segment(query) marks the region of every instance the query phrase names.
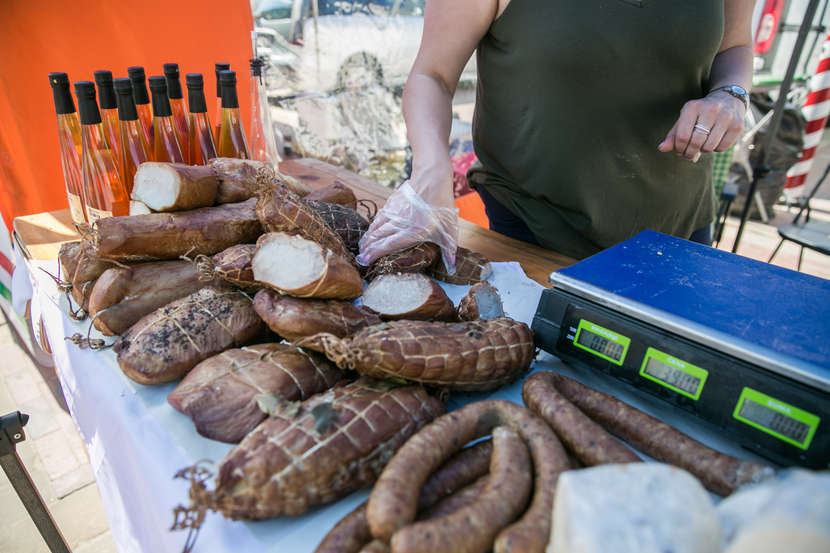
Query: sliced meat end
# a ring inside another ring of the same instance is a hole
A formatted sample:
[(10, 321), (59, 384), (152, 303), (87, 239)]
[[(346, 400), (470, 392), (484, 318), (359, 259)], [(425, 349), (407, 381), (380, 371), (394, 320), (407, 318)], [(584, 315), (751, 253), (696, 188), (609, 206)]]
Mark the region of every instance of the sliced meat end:
[(135, 200), (130, 200), (129, 215), (141, 215), (153, 213), (153, 211), (146, 204), (141, 201)]
[(451, 301), (441, 287), (431, 279), (421, 274), (408, 273), (382, 275), (376, 278), (367, 288), (363, 297), (363, 305), (379, 313), (382, 317), (391, 318), (441, 319), (446, 320), (454, 318), (454, 308)]
[(297, 289), (312, 283), (322, 277), (326, 266), (323, 248), (317, 243), (294, 236), (285, 234), (283, 239), (267, 241), (260, 246), (252, 262), (255, 280), (270, 284), (282, 289)]
[(502, 302), (498, 290), (493, 286), (485, 281), (472, 286), (469, 292), (459, 303), (458, 316), (460, 320), (474, 320), (479, 319), (488, 320), (505, 316)]
[(251, 263), (255, 280), (265, 285), (292, 296), (304, 298), (337, 299), (352, 300), (360, 296), (363, 290), (363, 283), (358, 272), (352, 264), (343, 257), (327, 249), (318, 243), (298, 236), (280, 232), (264, 234), (257, 243), (257, 250)]
[(209, 167), (192, 166), (155, 162), (145, 162), (140, 165), (135, 175), (132, 193), (133, 199), (143, 202), (150, 210), (157, 211), (185, 210), (211, 206), (215, 200), (217, 188), (217, 179)]
[(159, 163), (148, 163), (142, 165), (136, 173), (132, 195), (151, 209), (157, 211), (167, 209), (174, 205), (179, 195), (180, 187), (178, 176), (169, 166)]

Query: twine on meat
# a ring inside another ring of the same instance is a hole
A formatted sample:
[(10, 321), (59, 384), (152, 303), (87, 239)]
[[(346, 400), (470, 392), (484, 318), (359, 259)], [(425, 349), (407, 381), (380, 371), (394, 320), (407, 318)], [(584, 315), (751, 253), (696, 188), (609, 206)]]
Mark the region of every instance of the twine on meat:
[(73, 225), (76, 231), (80, 235), (83, 240), (86, 240), (93, 235), (93, 230), (91, 226), (87, 223), (74, 223)]
[(366, 216), (370, 223), (373, 221), (378, 211), (378, 207), (377, 203), (370, 199), (358, 199), (357, 202), (358, 206), (363, 207), (366, 211)]
[(324, 249), (324, 257), (325, 269), (322, 275), (316, 280), (316, 284), (312, 290), (301, 295), (301, 297), (314, 298), (323, 285), (326, 281), (328, 277), (330, 265), (329, 261), (330, 257), (333, 253), (329, 250)]
[[(185, 253), (180, 255), (179, 259), (193, 263), (194, 259), (190, 258), (189, 256), (191, 252), (195, 249), (195, 246), (190, 247)], [(200, 257), (198, 256), (195, 258), (197, 259)]]
[(127, 264), (112, 259), (100, 258), (102, 261), (115, 265), (120, 268), (131, 270), (132, 270), (133, 267)]
[(274, 171), (269, 165), (263, 165), (256, 168), (254, 178), (258, 189), (268, 185), (275, 181), (276, 175)]
[(91, 224), (84, 223), (80, 224), (76, 223), (75, 225), (76, 231), (80, 234), (82, 242), (91, 244), (93, 248), (96, 248), (99, 242), (100, 238), (97, 228), (97, 221)]
[(115, 341), (108, 344), (105, 340), (98, 338), (94, 339), (90, 338), (90, 334), (94, 325), (94, 321), (100, 316), (116, 305), (114, 305), (100, 310), (95, 315), (90, 321), (85, 339), (80, 333), (76, 333), (69, 337), (65, 337), (65, 339), (77, 345), (81, 349), (89, 348), (91, 350), (96, 351), (110, 348), (114, 345)]
[(194, 307), (206, 313), (226, 332), (230, 335), (234, 343), (236, 343), (234, 333), (212, 312), (203, 304), (229, 295), (239, 294), (245, 297), (249, 302), (253, 302), (252, 298), (243, 291), (234, 289), (224, 292), (218, 292), (214, 295), (205, 299), (199, 298), (195, 301), (191, 301), (180, 305), (170, 312), (161, 312), (151, 323), (144, 326), (132, 339), (136, 339), (154, 326), (162, 321), (169, 321), (188, 341), (197, 352), (202, 353), (202, 349), (199, 345), (180, 323), (173, 315), (182, 309), (189, 307)]
[(173, 510), (174, 520), (170, 530), (172, 531), (187, 530), (187, 534), (183, 548), (181, 553), (191, 553), (194, 548), (208, 509), (212, 507), (213, 503), (212, 495), (206, 488), (204, 482), (213, 476), (213, 472), (203, 465), (212, 464), (210, 460), (200, 460), (193, 465), (180, 470), (174, 475), (174, 479), (183, 479), (189, 481), (191, 486), (190, 491), (191, 504), (187, 507), (178, 504)]
[(347, 341), (329, 333), (320, 333), (302, 338), (293, 342), (292, 345), (301, 348), (310, 344), (319, 345), (325, 353), (326, 357), (337, 365), (341, 369), (353, 369), (355, 364), (355, 357), (354, 353), (349, 346)]
[(359, 241), (368, 229), (370, 223), (359, 213), (350, 207), (318, 200), (307, 200), (303, 198), (302, 202), (308, 207), (336, 234), (340, 237), (347, 250), (353, 254), (359, 251)]
[[(242, 288), (256, 289), (260, 287), (253, 278), (251, 263), (257, 247), (252, 244), (241, 244), (231, 247), (213, 256), (199, 254), (193, 261), (200, 281), (207, 282), (218, 278)], [(228, 254), (229, 250), (234, 250), (233, 255)]]
[(263, 226), (267, 232), (284, 232), (298, 235), (306, 239), (316, 242), (325, 248), (345, 258), (349, 263), (354, 263), (354, 256), (348, 249), (340, 236), (309, 206), (296, 194), (283, 185), (267, 187), (260, 195), (257, 205), (257, 214)]
[(40, 270), (47, 274), (56, 284), (58, 290), (64, 294), (67, 300), (69, 309), (68, 314), (74, 321), (82, 321), (86, 319), (88, 314), (79, 304), (77, 309), (73, 308), (73, 301), (70, 292), (73, 286), (72, 282), (63, 280), (41, 267)]
[(194, 258), (189, 257), (189, 254), (193, 251), (195, 247), (191, 247), (187, 252), (179, 256), (179, 259), (186, 261), (194, 265), (198, 276), (199, 281), (206, 282), (212, 281), (216, 275), (215, 267), (210, 256), (203, 254), (199, 254)]
[(193, 260), (187, 259), (196, 266), (195, 268), (198, 275), (198, 279), (205, 282), (213, 280), (216, 276), (216, 272), (211, 257), (203, 254), (201, 254), (196, 256)]

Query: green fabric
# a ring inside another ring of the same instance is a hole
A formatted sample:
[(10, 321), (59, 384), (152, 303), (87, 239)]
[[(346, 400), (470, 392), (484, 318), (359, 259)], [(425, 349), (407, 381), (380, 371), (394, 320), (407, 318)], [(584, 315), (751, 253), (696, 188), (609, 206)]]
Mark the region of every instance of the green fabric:
[(685, 101), (703, 96), (709, 69), (723, 33), (723, 0), (615, 0), (576, 2), (569, 0), (512, 0), (477, 47), (478, 84), (473, 129), (475, 151), (485, 170), (481, 184), (506, 207), (524, 219), (542, 246), (582, 259), (648, 228), (683, 237), (713, 221), (712, 156), (705, 154), (697, 164), (656, 149), (675, 121)]
[(713, 155), (713, 187), (716, 200), (719, 200), (724, 185), (729, 172), (734, 152), (734, 145), (723, 152), (715, 152)]

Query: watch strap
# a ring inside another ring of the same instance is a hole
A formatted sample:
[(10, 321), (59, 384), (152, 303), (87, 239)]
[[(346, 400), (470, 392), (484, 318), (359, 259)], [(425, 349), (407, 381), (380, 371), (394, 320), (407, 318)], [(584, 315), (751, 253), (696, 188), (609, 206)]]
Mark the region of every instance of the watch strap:
[[(727, 93), (736, 98), (740, 99), (744, 104), (746, 109), (750, 108), (749, 107), (749, 94), (744, 88), (737, 85), (725, 85), (713, 89), (709, 91), (709, 94), (719, 91), (723, 91)], [(736, 91), (735, 88), (740, 88), (740, 90), (743, 90), (743, 93)]]

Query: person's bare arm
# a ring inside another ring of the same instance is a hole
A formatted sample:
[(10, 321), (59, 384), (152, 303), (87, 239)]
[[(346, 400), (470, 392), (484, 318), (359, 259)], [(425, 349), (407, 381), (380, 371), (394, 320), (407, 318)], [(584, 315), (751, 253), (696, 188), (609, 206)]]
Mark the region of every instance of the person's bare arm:
[[(738, 85), (749, 91), (752, 83), (752, 37), (751, 22), (754, 0), (725, 0), (724, 7), (725, 25), (723, 37), (719, 50), (713, 61), (710, 74), (710, 93), (703, 98), (689, 101), (685, 104), (677, 121), (658, 148), (661, 152), (673, 152), (695, 161), (701, 152), (724, 151), (734, 144), (742, 132), (744, 116), (746, 107), (742, 101), (717, 88), (728, 85)], [(710, 130), (708, 134), (695, 129), (696, 124)]]
[(403, 98), (403, 112), (407, 127), (407, 132), (413, 155), (413, 186), (428, 202), (440, 205), (452, 205), (452, 190), (449, 181), (452, 171), (448, 150), (452, 113), (452, 98), (464, 67), (479, 42), (497, 15), (498, 0), (427, 0), (422, 42), (405, 87)]
[[(452, 116), (452, 98), (462, 71), (477, 45), (505, 4), (506, 0), (427, 0), (421, 45), (404, 90), (403, 109), (413, 156), (413, 169), (409, 183), (416, 193), (431, 206), (438, 208), (453, 208), (452, 171), (448, 148)], [(438, 218), (423, 210), (413, 208), (412, 201), (390, 201), (378, 214), (361, 242), (360, 263), (367, 264), (385, 254), (402, 249), (431, 236), (442, 248), (445, 260), (450, 254), (454, 260), (454, 240), (435, 240), (436, 226), (452, 226), (452, 228), (437, 229), (442, 236), (455, 235), (457, 221), (447, 217)], [(409, 208), (406, 212), (396, 213), (398, 206)], [(406, 228), (401, 228), (401, 219), (405, 219)]]

